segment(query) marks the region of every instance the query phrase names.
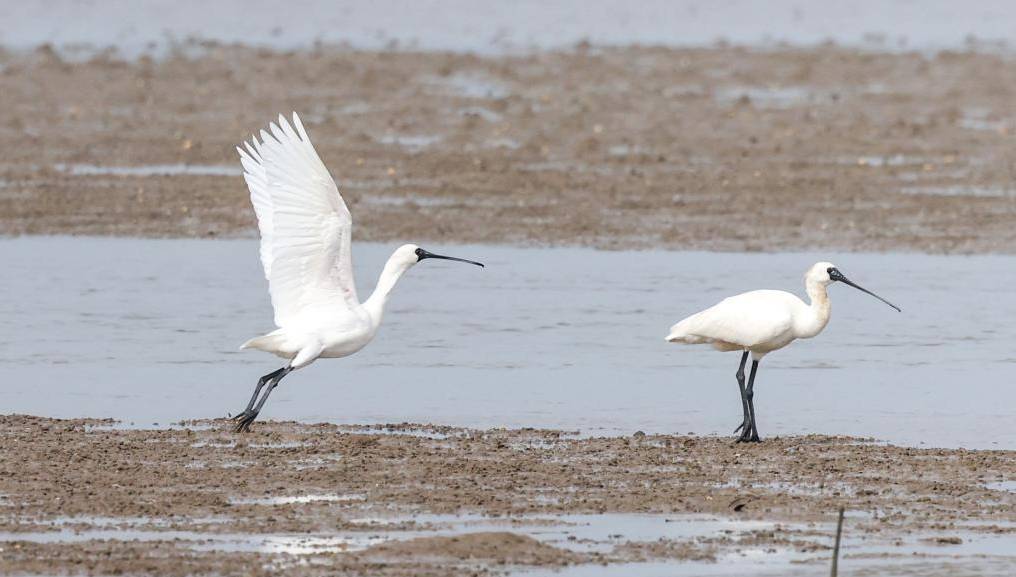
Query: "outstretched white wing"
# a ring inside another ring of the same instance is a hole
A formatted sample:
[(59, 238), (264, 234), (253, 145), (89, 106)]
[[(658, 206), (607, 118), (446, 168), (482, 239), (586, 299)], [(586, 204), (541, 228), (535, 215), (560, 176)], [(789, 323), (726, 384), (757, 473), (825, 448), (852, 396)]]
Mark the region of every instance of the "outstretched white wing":
[(351, 215), (334, 182), (310, 141), (298, 115), (293, 113), (293, 126), (280, 114), (278, 124), (271, 123), (268, 131), (260, 130), (260, 141), (255, 137), (238, 148), (261, 235), (260, 254), (275, 311), (275, 325), (283, 327), (304, 313), (325, 307), (352, 308), (359, 305), (352, 272), (351, 253)]

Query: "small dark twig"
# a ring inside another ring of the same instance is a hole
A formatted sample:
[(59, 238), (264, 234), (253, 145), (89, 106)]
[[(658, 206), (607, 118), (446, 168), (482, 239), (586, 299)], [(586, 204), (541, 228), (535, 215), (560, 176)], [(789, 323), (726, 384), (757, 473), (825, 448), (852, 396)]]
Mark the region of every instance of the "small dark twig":
[(838, 573), (838, 560), (840, 548), (844, 515), (844, 508), (840, 506), (839, 511), (834, 547), (831, 570), (831, 577), (837, 577)]

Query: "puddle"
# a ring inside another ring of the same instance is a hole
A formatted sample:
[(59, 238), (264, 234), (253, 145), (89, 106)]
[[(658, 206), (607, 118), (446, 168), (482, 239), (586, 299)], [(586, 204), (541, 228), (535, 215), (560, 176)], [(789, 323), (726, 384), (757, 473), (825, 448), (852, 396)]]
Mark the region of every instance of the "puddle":
[(501, 99), (511, 95), (510, 90), (503, 84), (493, 79), (481, 75), (462, 72), (443, 77), (433, 76), (426, 78), (427, 84), (449, 94), (465, 98), (480, 99)]
[[(380, 178), (382, 179), (362, 180), (341, 179), (336, 182), (341, 190), (350, 189), (369, 191), (373, 191), (397, 188), (414, 187), (434, 187), (439, 185), (438, 180), (423, 178)], [(374, 195), (362, 197), (361, 202), (370, 202)]]
[(736, 488), (749, 492), (753, 489), (763, 490), (783, 494), (814, 496), (846, 496), (854, 494), (857, 488), (844, 483), (828, 483), (824, 485), (800, 483), (789, 481), (775, 481), (767, 483), (743, 484), (739, 479), (733, 479), (728, 483), (717, 485), (717, 488)]
[(517, 140), (509, 138), (493, 138), (485, 141), (484, 146), (488, 148), (500, 148), (512, 150), (518, 149), (521, 145)]
[(928, 164), (935, 163), (937, 159), (926, 157), (898, 154), (885, 156), (873, 155), (865, 155), (854, 157), (844, 157), (836, 160), (836, 164), (852, 165), (874, 167), (888, 167), (921, 166)]
[(727, 87), (719, 88), (714, 91), (714, 98), (719, 103), (728, 105), (747, 101), (753, 106), (758, 108), (781, 109), (789, 108), (807, 102), (830, 101), (830, 96), (816, 92), (815, 87), (799, 86), (775, 87), (758, 87), (745, 86), (741, 87)]
[(986, 488), (991, 490), (1000, 491), (1012, 492), (1016, 493), (1016, 480), (1012, 480), (1008, 481), (1003, 481), (987, 483), (985, 485)]
[(182, 541), (185, 547), (200, 551), (281, 553), (293, 555), (304, 555), (361, 550), (390, 539), (384, 536), (363, 534), (338, 536), (305, 534), (269, 534), (265, 535), (198, 532), (169, 530), (165, 531), (154, 531), (123, 529), (93, 529), (82, 531), (62, 529), (58, 531), (26, 533), (0, 533), (0, 542), (67, 543), (78, 543), (90, 541), (139, 541), (144, 542), (167, 541)]
[(333, 466), (336, 463), (342, 460), (343, 456), (339, 454), (326, 454), (311, 458), (292, 460), (287, 462), (297, 470), (310, 470)]
[(441, 141), (443, 137), (436, 135), (386, 135), (379, 138), (378, 142), (388, 145), (396, 145), (411, 151), (419, 151)]
[(309, 446), (309, 443), (293, 441), (286, 441), (284, 442), (256, 443), (250, 443), (248, 446), (252, 448), (271, 449), (282, 449), (304, 447)]
[(460, 115), (468, 117), (477, 117), (492, 123), (502, 121), (503, 115), (484, 107), (472, 106), (474, 107), (466, 107), (459, 110)]
[(1000, 187), (984, 187), (961, 185), (953, 186), (904, 187), (899, 190), (901, 194), (915, 195), (952, 196), (985, 197), (992, 197), (1001, 198), (1016, 197), (1016, 189)]
[(356, 434), (384, 435), (407, 436), (439, 440), (449, 439), (453, 436), (463, 436), (469, 433), (461, 431), (456, 431), (452, 433), (446, 433), (439, 430), (424, 428), (395, 428), (380, 426), (354, 426), (352, 427), (341, 427), (344, 432)]
[(615, 157), (644, 156), (653, 154), (652, 149), (644, 146), (638, 145), (621, 144), (608, 147), (608, 155)]
[[(834, 316), (823, 334), (767, 356), (758, 376), (756, 400), (762, 436), (811, 433), (843, 434), (918, 446), (1016, 449), (1010, 406), (1016, 406), (1016, 387), (1001, 387), (1016, 366), (1011, 347), (1016, 306), (1016, 257), (897, 254), (751, 254), (423, 245), (429, 250), (483, 260), (488, 268), (467, 271), (450, 263), (428, 261), (405, 276), (394, 292), (379, 337), (354, 357), (322, 360), (288, 378), (265, 407), (264, 418), (347, 424), (416, 422), (476, 428), (527, 427), (574, 430), (586, 435), (631, 435), (634, 431), (729, 435), (741, 417), (735, 355), (664, 343), (661, 336), (678, 319), (742, 290), (779, 287), (802, 295), (801, 274), (813, 262), (830, 259), (857, 281), (903, 306), (903, 314), (888, 314), (881, 303), (845, 286), (833, 285)], [(253, 351), (237, 352), (238, 343), (272, 328), (271, 309), (254, 239), (213, 241), (51, 237), (0, 239), (5, 268), (4, 299), (0, 299), (0, 368), (8, 378), (0, 399), (6, 411), (53, 417), (108, 417), (143, 427), (228, 415), (246, 402), (258, 377), (276, 368), (276, 358)], [(360, 297), (367, 298), (382, 264), (397, 244), (357, 243), (353, 250)]]
[(146, 527), (170, 527), (177, 524), (199, 525), (204, 524), (225, 524), (231, 520), (227, 517), (191, 517), (169, 518), (137, 517), (109, 517), (85, 515), (81, 516), (61, 516), (48, 523), (56, 527), (79, 526), (87, 526), (88, 530), (105, 529), (120, 529)]
[(191, 444), (192, 447), (197, 448), (209, 447), (218, 448), (234, 448), (238, 445), (236, 440), (228, 440), (224, 441), (198, 441)]
[(289, 496), (275, 496), (255, 498), (246, 498), (230, 499), (230, 503), (236, 505), (280, 505), (305, 504), (323, 502), (338, 502), (361, 501), (366, 499), (366, 496), (362, 494), (310, 494), (312, 495)]
[(708, 576), (723, 576), (738, 577), (748, 574), (754, 577), (780, 577), (813, 576), (817, 574), (814, 568), (784, 566), (772, 568), (758, 565), (754, 562), (744, 562), (733, 567), (727, 564), (697, 561), (620, 563), (604, 565), (578, 565), (557, 569), (546, 568), (530, 569), (518, 569), (508, 574), (512, 577), (674, 577), (695, 575)]
[(53, 166), (58, 171), (77, 176), (92, 176), (103, 175), (140, 177), (151, 176), (167, 176), (184, 175), (207, 176), (241, 176), (243, 171), (235, 166), (171, 164), (164, 164), (133, 166), (104, 166), (88, 164), (57, 164)]
[(425, 207), (443, 207), (460, 205), (464, 203), (460, 199), (445, 197), (427, 197), (416, 195), (397, 196), (393, 195), (373, 194), (369, 198), (365, 198), (360, 202), (366, 205), (377, 206), (402, 206), (413, 205)]
[(1008, 120), (995, 117), (990, 109), (984, 108), (969, 108), (964, 111), (963, 116), (958, 120), (958, 126), (972, 130), (1004, 133), (1009, 129), (1011, 124)]

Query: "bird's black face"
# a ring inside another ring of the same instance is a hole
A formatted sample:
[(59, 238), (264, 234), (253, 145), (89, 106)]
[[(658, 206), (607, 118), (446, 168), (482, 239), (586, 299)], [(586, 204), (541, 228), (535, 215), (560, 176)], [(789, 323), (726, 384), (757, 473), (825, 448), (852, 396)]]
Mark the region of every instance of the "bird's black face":
[(851, 281), (835, 267), (830, 267), (826, 270), (832, 282), (842, 282), (856, 289), (866, 293), (882, 301), (899, 312), (901, 312), (900, 308), (881, 297), (870, 291)]
[(478, 262), (454, 257), (435, 254), (418, 247), (415, 251), (418, 259), (418, 262), (428, 258), (448, 260), (463, 262), (483, 267), (483, 264)]

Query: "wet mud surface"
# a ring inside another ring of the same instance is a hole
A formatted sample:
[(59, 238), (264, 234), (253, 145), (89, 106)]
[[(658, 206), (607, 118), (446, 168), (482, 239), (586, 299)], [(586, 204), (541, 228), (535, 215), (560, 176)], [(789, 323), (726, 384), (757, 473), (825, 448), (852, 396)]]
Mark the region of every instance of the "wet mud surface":
[(725, 438), (633, 435), (619, 438), (580, 438), (567, 432), (544, 430), (475, 430), (413, 425), (339, 426), (260, 421), (248, 435), (229, 434), (227, 421), (191, 422), (160, 430), (124, 429), (112, 421), (70, 420), (0, 416), (0, 572), (7, 574), (203, 574), (494, 575), (572, 567), (626, 568), (632, 563), (672, 563), (672, 574), (701, 574), (706, 569), (746, 562), (775, 564), (778, 574), (823, 574), (827, 569), (837, 508), (847, 509), (843, 566), (856, 573), (948, 575), (957, 561), (982, 574), (1008, 574), (1016, 564), (1016, 493), (1011, 488), (1016, 467), (1016, 452), (899, 448), (852, 438), (813, 436), (766, 439), (762, 444), (738, 445)]
[(0, 232), (167, 236), (251, 236), (256, 232), (234, 146), (281, 111), (300, 110), (318, 149), (354, 212), (356, 239), (745, 250), (814, 249), (897, 250), (962, 253), (1016, 250), (1013, 134), (1016, 129), (1016, 59), (1006, 55), (958, 52), (885, 54), (836, 48), (755, 50), (725, 47), (694, 49), (578, 47), (570, 51), (495, 57), (435, 53), (361, 52), (326, 48), (298, 53), (209, 45), (185, 47), (175, 56), (124, 61), (110, 55), (70, 58), (46, 49), (0, 55)]

